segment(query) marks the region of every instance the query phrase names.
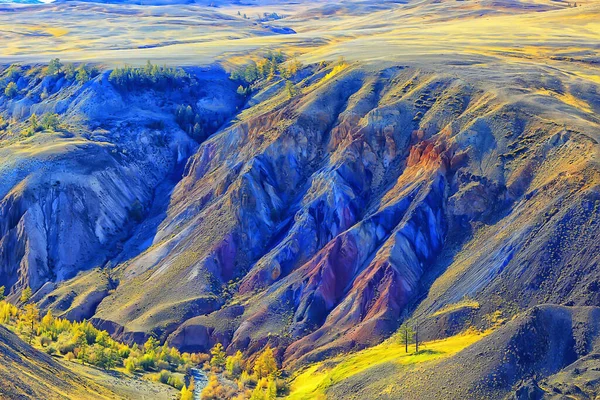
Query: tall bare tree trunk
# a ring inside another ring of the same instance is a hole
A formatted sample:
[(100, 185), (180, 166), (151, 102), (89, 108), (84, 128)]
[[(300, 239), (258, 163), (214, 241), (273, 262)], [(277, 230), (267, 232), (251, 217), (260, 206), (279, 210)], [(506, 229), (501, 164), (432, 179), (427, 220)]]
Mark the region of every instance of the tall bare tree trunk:
[(34, 325), (34, 321), (32, 319), (31, 325), (31, 329), (29, 339), (28, 345), (29, 344), (31, 345), (32, 340), (33, 336)]
[(415, 337), (416, 350), (417, 354), (419, 350), (419, 344), (418, 331), (418, 327), (419, 329), (418, 323), (416, 324)]

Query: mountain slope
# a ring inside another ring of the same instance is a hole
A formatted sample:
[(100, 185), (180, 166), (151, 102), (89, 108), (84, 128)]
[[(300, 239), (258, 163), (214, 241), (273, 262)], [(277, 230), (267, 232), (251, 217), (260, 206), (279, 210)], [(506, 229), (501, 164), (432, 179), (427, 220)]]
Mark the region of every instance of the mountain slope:
[[(577, 375), (593, 374), (593, 369), (598, 367), (598, 307), (564, 307), (544, 305), (532, 309), (488, 335), (476, 341), (459, 352), (448, 357), (438, 354), (439, 350), (449, 347), (444, 341), (423, 344), (422, 360), (406, 364), (378, 359), (358, 372), (344, 376), (336, 373), (346, 360), (335, 360), (336, 370), (331, 365), (322, 367), (321, 373), (329, 374), (320, 380), (328, 398), (358, 399), (363, 398), (377, 399), (502, 398), (530, 399), (571, 394), (578, 398), (585, 398), (599, 389), (598, 383), (589, 378), (578, 380)], [(304, 397), (293, 394), (297, 398), (310, 398), (310, 394)], [(469, 344), (468, 335), (461, 340)], [(371, 349), (364, 352), (366, 357)]]
[(113, 399), (141, 399), (145, 398), (160, 399), (172, 399), (177, 397), (179, 391), (169, 386), (115, 371), (105, 371), (94, 367), (82, 365), (78, 362), (61, 361), (33, 348), (3, 326), (0, 326), (0, 356), (2, 360), (0, 364), (0, 398), (8, 400), (17, 399), (74, 399), (90, 400)]
[(59, 364), (49, 356), (32, 348), (4, 327), (0, 325), (0, 355), (2, 359), (0, 366), (0, 397), (7, 399), (43, 398), (48, 400), (61, 399), (108, 399), (117, 398), (116, 394), (102, 387), (91, 380), (82, 378)]
[[(0, 283), (16, 293), (26, 286), (35, 291), (46, 285), (39, 295), (52, 291), (54, 283), (73, 277), (80, 271), (102, 266), (119, 252), (132, 227), (145, 217), (157, 189), (170, 191), (173, 176), (197, 146), (197, 142), (183, 132), (175, 121), (176, 107), (196, 101), (202, 103), (208, 96), (213, 102), (208, 106), (196, 105), (197, 115), (209, 121), (206, 128), (207, 135), (236, 108), (235, 88), (221, 69), (203, 69), (202, 79), (189, 89), (200, 93), (170, 92), (122, 93), (108, 81), (108, 72), (83, 85), (67, 81), (64, 77), (42, 76), (38, 68), (17, 68), (22, 95), (12, 99), (3, 96), (1, 105), (16, 123), (3, 132), (0, 160), (2, 164), (0, 171), (0, 260)], [(25, 135), (31, 116), (57, 112), (61, 115), (62, 131)]]
[[(598, 18), (600, 3), (593, 1), (581, 8), (543, 0), (531, 2), (433, 1), (401, 3), (384, 10), (359, 2), (287, 9), (296, 13), (273, 25), (290, 26), (299, 33), (289, 38), (260, 36), (245, 18), (188, 8), (105, 7), (122, 18), (144, 14), (143, 28), (165, 23), (165, 31), (201, 32), (215, 17), (224, 21), (217, 31), (228, 38), (190, 37), (191, 42), (160, 43), (140, 30), (111, 39), (130, 46), (115, 53), (110, 39), (91, 58), (111, 60), (135, 50), (134, 63), (157, 47), (190, 50), (178, 60), (166, 55), (167, 62), (188, 64), (218, 57), (227, 67), (264, 56), (254, 48), (283, 50), (299, 56), (306, 65), (287, 82), (279, 73), (253, 84), (245, 104), (235, 82), (221, 68), (189, 69), (196, 86), (121, 88), (109, 81), (107, 70), (84, 85), (41, 75), (41, 67), (23, 67), (14, 97), (2, 95), (0, 105), (7, 128), (0, 137), (0, 285), (8, 286), (13, 301), (27, 285), (35, 289), (34, 302), (72, 319), (86, 318), (126, 341), (144, 342), (151, 334), (185, 351), (207, 351), (219, 341), (232, 353), (241, 349), (249, 359), (268, 344), (276, 349), (277, 360), (290, 371), (339, 355), (379, 344), (403, 323), (418, 324), (424, 340), (442, 339), (472, 328), (486, 331), (505, 321), (518, 321), (478, 343), (502, 352), (530, 317), (542, 340), (555, 340), (569, 351), (573, 350), (547, 330), (558, 323), (566, 336), (579, 334), (565, 320), (593, 326), (593, 319), (578, 318), (581, 307), (598, 305), (600, 247), (596, 238), (600, 221)], [(455, 390), (459, 398), (482, 388), (484, 395), (499, 399), (536, 373), (547, 378), (546, 387), (562, 388), (575, 372), (566, 365), (571, 361), (594, 365), (593, 351), (524, 367), (520, 375), (506, 377), (499, 390), (487, 381), (501, 362), (492, 356), (484, 366), (469, 349), (443, 364), (453, 368), (455, 360), (482, 368)], [(33, 113), (57, 112), (69, 128), (22, 135)], [(203, 125), (201, 137), (194, 137), (191, 124), (182, 130), (181, 117), (188, 103)], [(36, 9), (31, 18), (36, 22), (53, 10), (69, 12), (63, 5)], [(460, 376), (439, 374), (434, 378), (446, 382), (459, 381)], [(390, 382), (375, 380), (366, 397)], [(409, 379), (415, 398), (424, 386)], [(89, 12), (91, 5), (76, 5), (75, 13)], [(6, 54), (23, 55), (27, 44)], [(65, 55), (90, 54), (89, 42), (82, 54), (75, 50)], [(536, 391), (537, 381), (521, 389)], [(337, 397), (351, 390), (340, 386)], [(3, 70), (3, 84), (12, 71)], [(535, 306), (552, 303), (547, 310)]]
[[(577, 293), (579, 305), (593, 302), (596, 295), (585, 288), (597, 277), (591, 267), (585, 281), (575, 280), (566, 268), (563, 275), (547, 275), (545, 257), (553, 257), (557, 265), (570, 265), (571, 270), (585, 270), (598, 254), (592, 237), (597, 223), (598, 172), (593, 160), (596, 143), (582, 123), (570, 127), (558, 122), (566, 112), (560, 109), (552, 115), (537, 105), (535, 92), (511, 102), (507, 93), (486, 91), (450, 76), (397, 68), (373, 72), (351, 66), (334, 78), (323, 79), (319, 71), (307, 79), (302, 96), (254, 106), (240, 114), (240, 121), (211, 137), (189, 161), (183, 180), (175, 187), (167, 215), (147, 252), (122, 264), (123, 279), (118, 289), (101, 303), (95, 317), (127, 336), (153, 331), (165, 337), (193, 314), (209, 314), (189, 320), (170, 336), (170, 342), (190, 350), (208, 350), (218, 339), (234, 349), (256, 350), (268, 343), (279, 348), (281, 357), (290, 365), (321, 359), (325, 355), (374, 344), (395, 330), (405, 309), (424, 295), (423, 308), (434, 301), (431, 313), (466, 296), (476, 296), (482, 304), (477, 319), (499, 309), (510, 314), (553, 295), (554, 302), (567, 302)], [(569, 250), (556, 255), (552, 244), (567, 222), (575, 220), (580, 233), (569, 235)], [(527, 273), (538, 281), (535, 298), (523, 295), (533, 289), (528, 280), (506, 280), (503, 275), (522, 267), (525, 258), (529, 263)], [(465, 251), (456, 246), (479, 246), (484, 239), (495, 251)], [(445, 276), (457, 276), (450, 286), (452, 292), (440, 298), (438, 287), (448, 282)], [(457, 264), (442, 269), (447, 251), (457, 257)], [(553, 289), (562, 280), (571, 290), (562, 292)], [(429, 281), (443, 271), (443, 275), (427, 293)], [(533, 299), (513, 306), (513, 298)], [(577, 249), (588, 249), (590, 258), (582, 257)], [(546, 221), (543, 235), (537, 234), (541, 221)], [(435, 327), (425, 333), (435, 337), (440, 331)], [(459, 260), (466, 253), (472, 265)], [(179, 283), (165, 288), (163, 281)]]
[[(65, 116), (86, 116), (85, 126), (102, 126), (103, 140), (90, 140), (86, 134), (63, 138), (56, 134), (35, 135), (27, 141), (40, 143), (32, 159), (51, 154), (41, 165), (52, 166), (52, 174), (10, 167), (29, 176), (9, 191), (1, 203), (6, 216), (2, 242), (7, 282), (15, 297), (25, 284), (39, 290), (34, 299), (75, 319), (93, 316), (96, 324), (127, 340), (143, 341), (152, 333), (186, 350), (205, 351), (218, 341), (250, 353), (272, 344), (286, 366), (293, 367), (349, 350), (376, 344), (394, 331), (416, 303), (420, 303), (413, 316), (424, 324), (424, 337), (435, 338), (451, 333), (440, 311), (468, 296), (482, 304), (452, 330), (464, 329), (468, 321), (485, 327), (486, 315), (498, 311), (511, 315), (541, 302), (594, 304), (595, 298), (597, 244), (593, 239), (598, 221), (597, 123), (593, 112), (563, 100), (580, 94), (577, 78), (562, 89), (563, 99), (539, 93), (547, 84), (521, 78), (502, 88), (420, 68), (394, 67), (382, 69), (344, 63), (307, 67), (296, 79), (302, 93), (290, 98), (279, 79), (267, 84), (230, 123), (206, 140), (186, 163), (182, 179), (177, 183), (177, 168), (194, 147), (193, 141), (174, 126), (173, 118), (158, 102), (181, 103), (180, 92), (141, 91), (125, 96), (99, 76), (87, 88), (60, 89), (51, 99), (29, 106), (31, 111), (68, 103)], [(191, 100), (216, 129), (235, 108), (234, 84), (221, 73), (201, 71), (197, 78), (214, 88)], [(59, 164), (54, 156), (57, 147), (67, 163), (84, 162), (92, 150), (124, 146), (123, 155), (98, 150), (92, 169)], [(162, 120), (173, 136), (166, 148), (146, 136), (159, 134), (147, 125), (150, 118)], [(81, 192), (82, 210), (95, 210), (92, 193), (102, 193), (97, 223), (89, 220), (95, 213), (77, 213), (77, 201), (59, 201)], [(100, 119), (112, 101), (145, 105)], [(17, 141), (4, 149), (8, 161), (28, 160), (17, 151), (24, 142)], [(82, 274), (62, 285), (55, 283), (108, 260), (111, 268)], [(102, 84), (104, 102), (90, 102), (86, 92)], [(88, 186), (95, 175), (110, 177), (111, 188)], [(136, 198), (143, 206), (141, 219), (134, 220), (130, 211)], [(65, 215), (72, 223), (56, 224), (50, 215)], [(214, 108), (215, 93), (221, 93), (222, 107)], [(16, 112), (16, 101), (5, 103)], [(139, 187), (137, 196), (125, 195)]]

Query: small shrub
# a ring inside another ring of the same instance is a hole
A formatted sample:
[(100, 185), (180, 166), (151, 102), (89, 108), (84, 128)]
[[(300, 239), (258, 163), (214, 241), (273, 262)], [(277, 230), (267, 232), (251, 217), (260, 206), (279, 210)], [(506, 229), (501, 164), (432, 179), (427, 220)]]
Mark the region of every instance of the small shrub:
[(192, 353), (190, 356), (190, 361), (195, 364), (198, 365), (202, 364), (205, 362), (210, 360), (210, 355), (209, 355), (205, 353)]
[(241, 375), (240, 378), (240, 382), (245, 386), (249, 388), (254, 388), (258, 383), (258, 381), (256, 377), (247, 373), (245, 370)]
[(183, 388), (184, 384), (183, 380), (179, 377), (174, 375), (170, 375), (172, 376), (168, 379), (167, 384), (175, 388), (176, 389), (180, 390)]
[(41, 125), (45, 130), (49, 130), (54, 131), (58, 129), (59, 125), (59, 123), (58, 114), (54, 113), (45, 113), (42, 117), (41, 121)]
[(156, 368), (160, 370), (165, 370), (170, 368), (170, 364), (167, 362), (163, 360), (159, 360), (156, 364)]
[(160, 371), (160, 372), (158, 375), (157, 381), (164, 384), (168, 384), (169, 380), (171, 377), (171, 372), (168, 371), (164, 369)]
[(45, 333), (38, 337), (38, 342), (41, 347), (45, 347), (49, 346), (52, 342), (52, 338), (47, 334)]
[(287, 80), (286, 83), (285, 88), (290, 98), (293, 97), (297, 96), (300, 92), (296, 85), (295, 85), (289, 80)]
[(48, 345), (50, 346), (46, 347), (45, 351), (48, 355), (52, 355), (56, 353), (57, 351), (56, 347), (53, 345)]
[(18, 89), (17, 85), (13, 82), (10, 82), (6, 87), (4, 91), (5, 96), (11, 99), (15, 97), (18, 93)]
[(70, 64), (66, 64), (64, 68), (64, 74), (66, 79), (71, 81), (74, 79), (76, 74), (75, 67), (72, 63), (68, 63)]
[(62, 64), (58, 58), (55, 58), (50, 61), (47, 68), (46, 73), (49, 76), (53, 76), (59, 74), (61, 70), (62, 66)]
[(212, 374), (209, 377), (209, 381), (206, 387), (202, 390), (201, 395), (202, 399), (209, 400), (218, 400), (222, 399), (231, 398), (235, 395), (235, 390), (227, 386), (222, 385), (219, 381), (216, 375)]
[(130, 373), (131, 373), (135, 372), (137, 368), (136, 361), (135, 359), (131, 358), (127, 358), (125, 361), (124, 366), (125, 364), (125, 369)]
[(155, 356), (151, 354), (146, 354), (140, 359), (139, 363), (140, 367), (146, 371), (149, 371), (153, 369), (155, 365)]
[[(41, 124), (40, 124), (36, 114), (35, 113), (30, 116), (29, 121), (29, 130), (32, 134), (39, 131), (43, 128)], [(30, 293), (27, 294), (30, 295)]]
[(81, 65), (77, 70), (75, 80), (80, 84), (84, 84), (90, 80), (92, 76), (86, 65)]

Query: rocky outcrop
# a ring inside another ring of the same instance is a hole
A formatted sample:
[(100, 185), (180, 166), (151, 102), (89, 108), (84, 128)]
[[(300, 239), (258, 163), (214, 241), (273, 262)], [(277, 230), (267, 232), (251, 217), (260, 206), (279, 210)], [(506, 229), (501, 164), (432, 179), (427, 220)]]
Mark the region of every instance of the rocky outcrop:
[[(212, 97), (210, 106), (203, 106), (202, 98), (187, 98), (180, 93), (163, 92), (127, 93), (117, 91), (108, 80), (108, 71), (83, 85), (52, 77), (38, 78), (33, 71), (22, 89), (29, 93), (29, 99), (39, 99), (39, 92), (49, 93), (38, 102), (32, 101), (26, 105), (17, 99), (8, 101), (4, 106), (16, 119), (28, 117), (31, 113), (58, 112), (63, 126), (59, 132), (40, 132), (30, 138), (2, 148), (0, 154), (3, 166), (0, 173), (0, 281), (16, 298), (23, 287), (31, 287), (34, 292), (48, 282), (59, 282), (72, 278), (80, 271), (103, 265), (111, 258), (117, 255), (134, 227), (145, 217), (154, 199), (155, 189), (180, 168), (198, 145), (175, 125), (175, 108), (178, 102), (198, 101), (197, 112), (215, 121), (224, 121), (236, 107), (235, 87), (226, 80), (224, 72), (206, 68), (199, 79), (205, 90), (212, 85), (216, 92), (204, 95)], [(90, 316), (106, 291), (97, 291), (80, 310), (67, 315), (75, 317)], [(171, 107), (164, 107), (167, 101), (176, 103)]]

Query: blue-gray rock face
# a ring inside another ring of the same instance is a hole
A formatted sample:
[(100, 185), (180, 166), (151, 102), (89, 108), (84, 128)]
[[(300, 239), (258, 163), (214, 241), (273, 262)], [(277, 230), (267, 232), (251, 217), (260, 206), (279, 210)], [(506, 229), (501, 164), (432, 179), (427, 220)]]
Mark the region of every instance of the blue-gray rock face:
[[(108, 81), (108, 72), (83, 85), (57, 77), (37, 78), (35, 74), (28, 78), (22, 91), (29, 94), (22, 99), (2, 99), (2, 107), (16, 122), (12, 134), (17, 135), (27, 129), (28, 118), (35, 113), (40, 121), (46, 113), (58, 113), (62, 126), (57, 132), (43, 131), (25, 139), (15, 140), (9, 136), (4, 139), (5, 145), (0, 148), (0, 261), (0, 285), (5, 285), (16, 294), (24, 287), (31, 287), (35, 292), (47, 282), (59, 282), (73, 277), (80, 271), (102, 266), (119, 252), (132, 229), (144, 216), (155, 195), (155, 188), (166, 183), (181, 167), (199, 145), (175, 124), (174, 102), (182, 101), (182, 94), (165, 92), (121, 93)], [(198, 105), (196, 109), (210, 114), (210, 118), (224, 120), (236, 109), (235, 86), (227, 82), (225, 73), (207, 70), (202, 83), (209, 86), (214, 79), (223, 95), (210, 94), (211, 109)], [(205, 99), (200, 97), (193, 100), (200, 102)]]

